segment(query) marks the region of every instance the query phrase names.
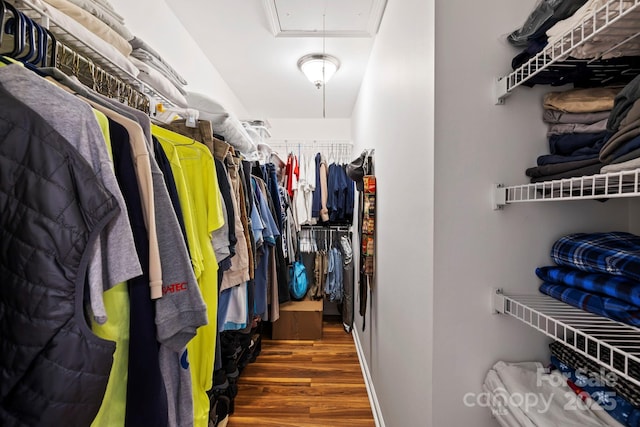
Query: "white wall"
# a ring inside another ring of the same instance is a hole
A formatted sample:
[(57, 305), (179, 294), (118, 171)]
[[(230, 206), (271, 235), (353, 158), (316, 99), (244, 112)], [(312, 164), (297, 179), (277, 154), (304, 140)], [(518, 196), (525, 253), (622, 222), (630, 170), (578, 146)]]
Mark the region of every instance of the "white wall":
[(197, 44), (171, 10), (164, 0), (109, 0), (114, 8), (125, 20), (125, 24), (135, 36), (140, 37), (163, 57), (175, 70), (183, 76), (188, 83), (186, 90), (206, 94), (219, 102), (229, 111), (243, 118), (248, 116), (246, 109), (204, 54)]
[(352, 118), (355, 154), (366, 148), (375, 148), (375, 169), (377, 180), (377, 279), (368, 310), (366, 329), (362, 332), (362, 320), (358, 315), (356, 322), (357, 333), (364, 350), (386, 426), (430, 426), (432, 384), (431, 369), (433, 290), (433, 192), (434, 108), (433, 104), (434, 70), (434, 1), (408, 0), (390, 0), (372, 51), (369, 64)]
[(536, 156), (548, 153), (542, 119), (542, 93), (550, 88), (520, 88), (501, 106), (493, 105), (492, 80), (508, 71), (514, 50), (501, 41), (504, 35), (522, 23), (534, 6), (535, 1), (488, 0), (480, 2), (461, 0), (436, 0), (435, 173), (434, 327), (433, 364), (433, 426), (472, 426), (480, 427), (497, 425), (485, 408), (468, 408), (463, 405), (464, 394), (480, 392), (485, 373), (497, 360), (516, 361), (533, 360), (548, 361), (547, 340), (539, 333), (513, 319), (490, 314), (490, 289), (498, 285), (513, 294), (536, 294), (540, 283), (534, 273), (535, 267), (550, 264), (549, 251), (554, 240), (569, 232), (623, 229), (627, 227), (627, 203), (619, 200), (600, 203), (594, 201), (511, 205), (500, 211), (492, 211), (490, 204), (492, 183), (518, 184), (528, 182), (523, 170), (535, 164)]

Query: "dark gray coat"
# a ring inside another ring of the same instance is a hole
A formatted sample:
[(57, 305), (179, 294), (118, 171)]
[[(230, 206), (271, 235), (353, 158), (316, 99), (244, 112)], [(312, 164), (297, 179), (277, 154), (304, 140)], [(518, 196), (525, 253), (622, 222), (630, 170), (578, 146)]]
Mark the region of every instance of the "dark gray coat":
[(87, 325), (83, 311), (84, 281), (89, 258), (88, 249), (103, 228), (120, 211), (115, 199), (96, 178), (90, 166), (73, 148), (39, 116), (0, 87), (0, 425), (4, 427), (23, 426), (89, 426), (99, 410), (110, 372), (115, 343), (98, 338)]

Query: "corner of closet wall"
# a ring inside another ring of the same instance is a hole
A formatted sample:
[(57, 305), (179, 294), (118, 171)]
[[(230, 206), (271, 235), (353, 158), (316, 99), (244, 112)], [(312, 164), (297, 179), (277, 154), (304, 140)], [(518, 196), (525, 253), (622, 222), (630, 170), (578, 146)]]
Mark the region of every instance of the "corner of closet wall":
[(128, 27), (134, 35), (141, 38), (155, 50), (178, 72), (185, 77), (188, 84), (185, 88), (188, 92), (195, 92), (204, 94), (216, 100), (237, 117), (248, 117), (248, 113), (245, 107), (233, 92), (212, 63), (208, 59), (200, 47), (171, 9), (170, 5), (164, 0), (111, 0), (110, 2), (118, 13), (122, 15)]

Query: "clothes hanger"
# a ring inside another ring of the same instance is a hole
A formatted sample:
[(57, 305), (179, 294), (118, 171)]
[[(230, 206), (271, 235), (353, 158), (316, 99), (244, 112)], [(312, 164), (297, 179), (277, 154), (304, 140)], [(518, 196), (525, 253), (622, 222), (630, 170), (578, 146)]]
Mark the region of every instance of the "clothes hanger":
[[(193, 146), (197, 141), (193, 137), (190, 143), (177, 143), (173, 145), (177, 146)], [(184, 135), (180, 135), (183, 136), (184, 138)]]
[(25, 63), (29, 63), (34, 55), (35, 53), (37, 56), (36, 35), (35, 37), (36, 32), (33, 21), (28, 17), (21, 12), (19, 12), (23, 21), (24, 29), (24, 43), (22, 52), (14, 57)]
[(24, 49), (24, 22), (22, 18), (22, 14), (10, 3), (4, 3), (5, 10), (10, 11), (13, 17), (7, 19), (3, 26), (2, 31), (4, 33), (13, 35), (13, 49), (6, 55), (14, 58), (20, 54)]
[[(36, 42), (36, 32), (41, 35), (44, 31), (40, 32), (41, 27), (36, 24), (29, 18), (10, 4), (3, 1), (0, 7), (3, 25), (0, 34), (13, 34), (13, 46), (11, 52), (5, 54), (10, 58), (20, 61), (25, 67), (43, 76), (42, 72), (31, 61), (34, 59), (38, 59), (40, 50), (37, 45), (40, 41)], [(4, 19), (8, 10), (13, 15), (4, 22)], [(6, 64), (15, 63), (9, 59), (3, 59), (2, 62)]]
[[(42, 66), (46, 67), (49, 66), (53, 67), (56, 63), (57, 55), (57, 49), (58, 43), (56, 38), (52, 32), (48, 29), (44, 28), (45, 35), (44, 42), (44, 48)], [(50, 61), (48, 61), (48, 57), (50, 57)]]
[[(179, 155), (180, 160), (197, 160), (202, 158), (202, 151), (198, 148), (196, 148), (196, 143), (201, 146), (201, 143), (192, 138), (190, 143), (178, 143), (172, 142), (172, 146), (185, 148), (190, 150), (190, 156)], [(184, 135), (179, 134), (175, 132), (178, 136), (179, 135), (184, 138)]]
[(332, 144), (329, 149), (329, 156), (328, 163), (330, 164), (332, 163), (336, 163), (335, 154), (334, 149), (335, 151), (335, 147)]
[(35, 30), (35, 39), (36, 43), (35, 48), (35, 56), (29, 62), (35, 66), (42, 65), (43, 60), (46, 56), (48, 40), (47, 39), (47, 35), (42, 26), (31, 20), (33, 26)]
[(6, 8), (5, 2), (2, 0), (0, 0), (0, 26), (2, 27), (0, 33), (0, 46), (2, 45), (3, 37), (4, 33), (5, 33), (4, 29), (5, 25), (4, 21), (7, 9)]
[(15, 57), (24, 64), (25, 68), (27, 68), (41, 76), (43, 76), (42, 72), (38, 69), (38, 64), (42, 59), (42, 47), (39, 45), (42, 43), (44, 36), (44, 32), (41, 26), (37, 24), (30, 18), (21, 12), (19, 12), (22, 17), (22, 20), (24, 24), (25, 50), (24, 55)]

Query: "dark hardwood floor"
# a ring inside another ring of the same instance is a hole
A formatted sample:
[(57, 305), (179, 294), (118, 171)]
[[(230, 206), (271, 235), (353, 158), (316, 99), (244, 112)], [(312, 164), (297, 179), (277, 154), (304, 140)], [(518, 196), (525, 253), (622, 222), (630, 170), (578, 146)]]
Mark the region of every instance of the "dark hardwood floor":
[(228, 427), (260, 426), (269, 427), (335, 427), (344, 426), (357, 427), (364, 426), (371, 427), (375, 425), (361, 370), (352, 336), (344, 332), (340, 321), (325, 319), (323, 326), (323, 339), (314, 341), (291, 341), (273, 340), (263, 337), (262, 350), (256, 361), (245, 368), (238, 382), (238, 394), (235, 400), (235, 412), (230, 418)]

